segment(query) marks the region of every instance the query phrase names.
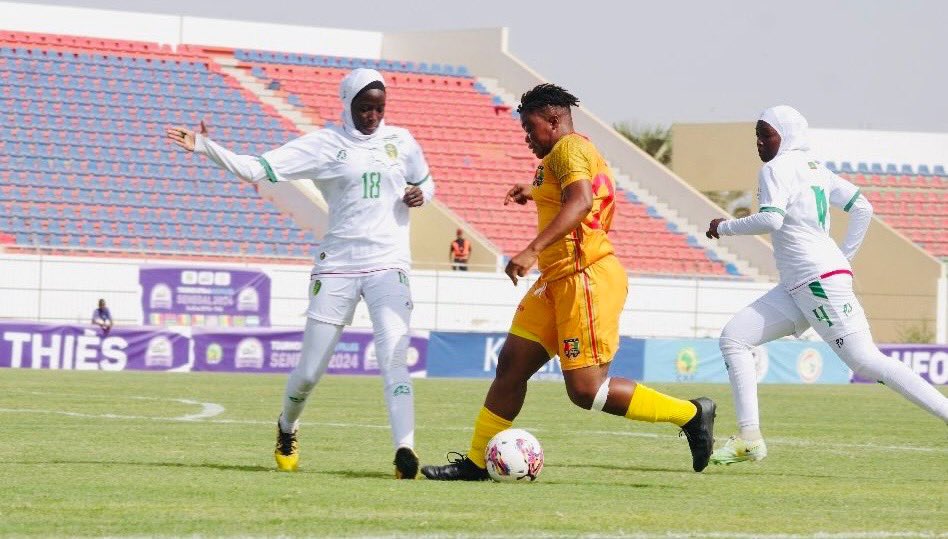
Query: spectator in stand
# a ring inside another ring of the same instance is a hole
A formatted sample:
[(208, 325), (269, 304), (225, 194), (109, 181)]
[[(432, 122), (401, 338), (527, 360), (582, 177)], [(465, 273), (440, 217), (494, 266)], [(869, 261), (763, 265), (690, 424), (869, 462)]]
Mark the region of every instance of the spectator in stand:
[(471, 243), (463, 235), (463, 231), (459, 228), (456, 232), (457, 235), (455, 240), (451, 242), (450, 249), (450, 255), (452, 263), (452, 270), (459, 271), (468, 271), (468, 263), (471, 251)]
[(98, 304), (98, 308), (93, 311), (92, 316), (92, 323), (100, 327), (104, 335), (108, 334), (113, 324), (113, 321), (109, 310), (106, 306), (106, 303), (104, 299), (99, 299)]

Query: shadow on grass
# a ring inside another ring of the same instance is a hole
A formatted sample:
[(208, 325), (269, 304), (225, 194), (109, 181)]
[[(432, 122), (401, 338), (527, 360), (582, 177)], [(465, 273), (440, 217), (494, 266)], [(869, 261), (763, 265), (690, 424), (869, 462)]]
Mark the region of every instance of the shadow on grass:
[(691, 469), (681, 468), (667, 468), (657, 467), (635, 466), (625, 466), (597, 463), (576, 463), (574, 464), (563, 464), (551, 465), (547, 464), (546, 467), (553, 468), (595, 468), (607, 470), (639, 472), (661, 472), (680, 473), (691, 472)]
[(315, 472), (322, 474), (333, 475), (344, 478), (361, 479), (383, 479), (390, 480), (394, 478), (393, 472), (369, 471), (339, 470), (318, 470)]
[[(680, 486), (656, 484), (640, 483), (614, 482), (610, 482), (607, 484), (603, 483), (599, 485), (611, 488), (615, 487), (644, 489), (671, 490), (686, 490), (689, 488), (684, 485)], [(592, 484), (588, 481), (576, 480), (578, 481), (567, 481), (547, 480), (541, 478), (538, 482), (551, 485), (564, 485), (588, 487)]]
[[(780, 471), (770, 471), (758, 465), (745, 466), (742, 470), (729, 466), (715, 466), (711, 465), (704, 472), (719, 472), (735, 476), (757, 476), (794, 477), (824, 479), (853, 478), (852, 474), (848, 473), (834, 474), (816, 474)], [(681, 473), (694, 474), (690, 468), (670, 468), (639, 466), (625, 466), (595, 463), (578, 463), (569, 465), (554, 465), (561, 467), (597, 468), (606, 470), (636, 472), (660, 472)]]
[(155, 467), (179, 468), (212, 469), (227, 471), (258, 472), (276, 472), (275, 468), (271, 467), (248, 465), (236, 465), (205, 463), (158, 462), (133, 462), (111, 461), (79, 460), (51, 460), (47, 461), (26, 461), (10, 462), (10, 464), (62, 464), (79, 465), (122, 466)]
[[(159, 462), (150, 462), (79, 460), (51, 460), (49, 461), (12, 461), (8, 464), (54, 464), (112, 466), (154, 467), (161, 468), (178, 468), (209, 469), (226, 471), (249, 472), (267, 472), (280, 473), (274, 467), (266, 466), (207, 463)], [(384, 479), (389, 480), (393, 479), (393, 473), (380, 471), (331, 470), (311, 469), (299, 469), (296, 473), (307, 473), (331, 475), (343, 478), (354, 479)]]

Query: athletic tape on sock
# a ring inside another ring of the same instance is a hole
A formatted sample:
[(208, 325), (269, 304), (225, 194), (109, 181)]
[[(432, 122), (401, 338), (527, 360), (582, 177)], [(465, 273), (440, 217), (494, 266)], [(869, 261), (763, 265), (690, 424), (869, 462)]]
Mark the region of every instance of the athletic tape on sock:
[(591, 410), (598, 411), (602, 411), (607, 401), (609, 390), (609, 386), (611, 379), (611, 377), (605, 380), (598, 390), (591, 407)]

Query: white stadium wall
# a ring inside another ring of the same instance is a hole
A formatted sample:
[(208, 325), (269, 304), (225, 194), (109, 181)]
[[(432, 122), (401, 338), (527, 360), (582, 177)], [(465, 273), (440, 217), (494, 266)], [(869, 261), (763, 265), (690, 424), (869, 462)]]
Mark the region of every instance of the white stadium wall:
[(914, 168), (921, 164), (931, 167), (937, 165), (948, 166), (948, 133), (928, 133), (860, 130), (824, 129), (813, 128), (809, 131), (811, 147), (822, 160), (835, 161), (837, 165), (844, 161), (849, 161), (855, 167), (858, 162), (887, 164), (892, 163), (897, 165), (908, 164)]
[[(271, 278), (271, 322), (274, 327), (299, 328), (303, 325), (310, 270), (309, 265), (253, 265), (209, 263), (202, 265), (164, 260), (92, 258), (3, 254), (0, 258), (0, 318), (70, 323), (87, 323), (98, 299), (105, 298), (118, 325), (138, 325), (143, 323), (138, 270), (140, 265), (149, 264), (261, 269)], [(735, 312), (767, 290), (769, 284), (726, 280), (704, 280), (669, 278), (630, 278), (629, 295), (620, 326), (621, 335), (633, 337), (717, 337), (722, 327)], [(415, 305), (412, 327), (419, 330), (473, 331), (490, 332), (507, 330), (515, 308), (534, 279), (527, 279), (515, 287), (500, 273), (420, 271), (411, 273), (411, 285)], [(371, 328), (365, 304), (359, 304), (353, 326), (357, 328)]]

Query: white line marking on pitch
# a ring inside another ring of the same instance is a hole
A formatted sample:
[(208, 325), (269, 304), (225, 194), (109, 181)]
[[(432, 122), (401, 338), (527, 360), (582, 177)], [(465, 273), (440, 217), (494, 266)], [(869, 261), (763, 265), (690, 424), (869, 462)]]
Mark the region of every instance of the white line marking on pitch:
[(462, 539), (470, 537), (496, 539), (505, 538), (555, 539), (564, 538), (599, 539), (612, 538), (641, 539), (724, 539), (728, 538), (747, 539), (878, 539), (901, 538), (927, 538), (948, 537), (945, 532), (889, 532), (885, 531), (873, 532), (815, 532), (811, 534), (726, 532), (683, 532), (596, 534), (564, 535), (557, 534), (537, 533), (526, 535), (512, 535), (508, 534), (498, 535), (487, 534), (469, 535), (462, 534), (446, 535), (410, 535), (368, 536), (362, 537), (375, 537), (381, 539), (398, 539), (410, 537), (414, 539), (441, 539), (445, 538)]
[[(147, 400), (164, 400), (203, 406), (201, 412), (177, 417), (162, 417), (118, 414), (90, 414), (78, 412), (53, 410), (0, 408), (0, 413), (24, 413), (47, 414), (86, 418), (123, 419), (171, 422), (196, 422), (218, 424), (253, 425), (271, 425), (273, 421), (229, 419), (211, 419), (225, 411), (224, 407), (215, 403), (207, 403), (184, 399), (165, 399), (145, 397), (132, 397)], [(948, 448), (892, 445), (833, 443), (784, 438), (767, 438), (776, 445), (785, 445), (807, 447), (821, 447), (885, 451), (902, 451), (932, 453), (948, 453)], [(573, 434), (588, 434), (656, 439), (667, 437), (659, 434), (630, 431), (583, 430)], [(353, 428), (387, 430), (390, 426), (384, 425), (338, 422), (302, 422), (304, 426), (340, 428)], [(468, 426), (446, 427), (430, 427), (424, 427), (432, 430), (463, 431), (469, 430)], [(536, 432), (544, 432), (550, 429), (532, 428)]]
[[(127, 397), (112, 395), (90, 395), (78, 393), (57, 393), (56, 396), (73, 396), (85, 399), (100, 397), (108, 399), (127, 398), (140, 400), (169, 401), (202, 406), (201, 412), (172, 418), (162, 417), (115, 414), (86, 414), (78, 412), (49, 410), (0, 408), (0, 413), (42, 413), (87, 418), (124, 419), (163, 421), (195, 421), (224, 424), (269, 425), (272, 421), (226, 419), (211, 419), (225, 412), (225, 407), (215, 403), (194, 401), (189, 399), (177, 399), (156, 397), (134, 396)], [(785, 445), (801, 447), (826, 447), (830, 448), (935, 453), (948, 452), (948, 448), (893, 445), (821, 442), (799, 439), (775, 437), (767, 439), (774, 445)], [(653, 433), (631, 431), (586, 430), (574, 432), (581, 434), (647, 438), (652, 439), (665, 438), (665, 435)], [(389, 429), (389, 425), (380, 425), (339, 422), (303, 422), (302, 425), (341, 428)], [(466, 431), (470, 428), (466, 426), (429, 427), (428, 429), (455, 431)], [(17, 392), (40, 395), (49, 395), (45, 392), (13, 389)], [(543, 428), (531, 428), (538, 433), (548, 430)]]

